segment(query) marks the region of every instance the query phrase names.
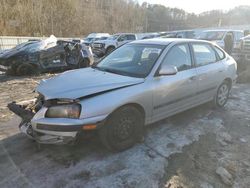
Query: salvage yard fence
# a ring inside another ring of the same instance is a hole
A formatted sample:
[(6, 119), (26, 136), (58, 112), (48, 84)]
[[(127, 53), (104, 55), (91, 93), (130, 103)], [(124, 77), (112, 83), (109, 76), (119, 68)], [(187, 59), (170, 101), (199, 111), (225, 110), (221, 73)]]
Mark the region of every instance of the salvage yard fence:
[[(0, 51), (12, 48), (19, 44), (26, 42), (30, 40), (40, 40), (48, 38), (46, 37), (27, 37), (11, 36), (0, 36)], [(81, 38), (56, 38), (59, 40), (78, 40)]]

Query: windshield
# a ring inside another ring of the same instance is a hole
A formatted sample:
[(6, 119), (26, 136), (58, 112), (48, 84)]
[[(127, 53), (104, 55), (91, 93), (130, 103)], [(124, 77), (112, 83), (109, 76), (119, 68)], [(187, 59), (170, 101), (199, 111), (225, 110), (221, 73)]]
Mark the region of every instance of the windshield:
[(113, 35), (109, 37), (108, 36), (107, 40), (115, 40), (121, 35)]
[(33, 41), (31, 42), (27, 42), (19, 44), (12, 49), (14, 49), (18, 50), (29, 45), (37, 42), (38, 41)]
[(87, 38), (86, 37), (85, 42), (91, 42), (95, 39), (93, 38)]
[(209, 32), (205, 32), (201, 33), (201, 35), (197, 38), (201, 39), (206, 40), (222, 40), (224, 36), (225, 32), (226, 31), (207, 31)]
[(26, 46), (24, 50), (26, 50), (30, 52), (40, 51), (38, 50), (42, 49), (43, 45), (42, 46), (42, 42), (38, 42), (36, 43), (31, 44), (27, 46)]
[(121, 47), (116, 50), (105, 58), (99, 63), (96, 66), (92, 67), (103, 71), (105, 71), (110, 72), (127, 76), (136, 77), (145, 77), (148, 75), (165, 46), (161, 45), (149, 45), (129, 44)]

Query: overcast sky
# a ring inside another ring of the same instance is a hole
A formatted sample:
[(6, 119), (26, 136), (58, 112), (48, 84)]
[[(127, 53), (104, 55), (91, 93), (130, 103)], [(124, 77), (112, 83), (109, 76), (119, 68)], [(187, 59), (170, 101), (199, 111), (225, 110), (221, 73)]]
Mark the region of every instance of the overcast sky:
[(228, 10), (233, 8), (237, 6), (244, 5), (250, 5), (250, 0), (137, 0), (139, 3), (146, 2), (153, 4), (161, 4), (170, 7), (175, 7), (183, 9), (188, 12), (200, 13), (206, 11), (212, 10), (215, 9)]

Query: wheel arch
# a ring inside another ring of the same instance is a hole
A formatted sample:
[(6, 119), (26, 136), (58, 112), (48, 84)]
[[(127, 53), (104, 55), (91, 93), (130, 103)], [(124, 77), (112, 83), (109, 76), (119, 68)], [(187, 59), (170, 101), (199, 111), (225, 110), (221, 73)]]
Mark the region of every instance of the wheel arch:
[(127, 107), (133, 107), (135, 108), (141, 113), (144, 120), (144, 124), (145, 123), (146, 113), (144, 107), (138, 103), (128, 103), (123, 105), (122, 105), (116, 108), (108, 115), (107, 119), (110, 118), (111, 115), (115, 112), (122, 108)]
[(26, 75), (19, 70), (21, 68), (19, 67), (26, 66), (30, 66), (32, 68), (32, 72), (29, 74), (33, 74), (36, 73), (39, 69), (39, 65), (32, 62), (27, 61), (27, 62), (18, 63), (17, 67), (16, 68), (16, 74), (21, 75)]
[(225, 78), (223, 82), (227, 82), (229, 84), (230, 90), (232, 88), (232, 84), (233, 82), (231, 78), (227, 77), (226, 80)]

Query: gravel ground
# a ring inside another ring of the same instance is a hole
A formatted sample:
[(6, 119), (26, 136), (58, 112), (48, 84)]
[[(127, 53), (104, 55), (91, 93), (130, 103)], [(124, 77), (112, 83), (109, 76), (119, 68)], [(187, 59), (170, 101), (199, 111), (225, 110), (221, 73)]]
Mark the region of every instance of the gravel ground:
[(17, 126), (20, 119), (8, 112), (5, 105), (13, 100), (20, 101), (34, 96), (33, 90), (38, 80), (52, 76), (47, 74), (42, 76), (30, 77), (0, 77), (0, 100), (1, 106), (0, 117), (0, 187), (54, 187), (127, 187), (166, 187), (170, 188), (185, 187), (200, 187), (204, 188), (221, 187), (250, 187), (250, 153), (249, 149), (250, 143), (250, 119), (249, 115), (250, 109), (249, 105), (250, 99), (250, 85), (244, 84), (236, 85), (228, 103), (224, 109), (213, 109), (210, 105), (206, 104), (151, 125), (147, 129), (147, 134), (144, 143), (140, 143), (128, 150), (120, 153), (111, 153), (104, 149), (97, 137), (90, 138), (75, 146), (63, 146), (43, 145), (39, 150), (37, 144), (29, 140), (23, 135), (19, 133)]
[[(4, 123), (9, 121), (13, 117), (13, 113), (8, 110), (7, 105), (9, 103), (13, 101), (19, 102), (25, 100), (31, 99), (35, 97), (37, 93), (33, 93), (36, 86), (40, 81), (41, 79), (45, 79), (54, 76), (54, 74), (46, 74), (37, 76), (27, 77), (22, 77), (6, 76), (4, 73), (0, 74), (0, 123)], [(12, 135), (17, 133), (13, 130), (13, 129), (8, 126), (7, 127), (3, 125), (4, 126), (0, 126), (0, 139), (2, 139), (6, 137)]]

